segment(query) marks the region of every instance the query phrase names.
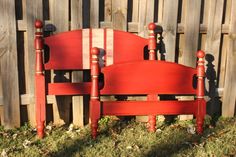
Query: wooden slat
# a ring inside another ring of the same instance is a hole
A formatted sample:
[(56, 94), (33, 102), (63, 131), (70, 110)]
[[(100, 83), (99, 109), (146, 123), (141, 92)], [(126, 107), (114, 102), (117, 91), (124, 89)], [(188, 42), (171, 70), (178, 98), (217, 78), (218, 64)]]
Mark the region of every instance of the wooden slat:
[(99, 1), (97, 0), (90, 0), (90, 28), (98, 28), (99, 26)]
[(164, 7), (164, 0), (159, 0), (158, 3), (158, 17), (157, 22), (162, 23), (163, 19), (163, 15), (164, 9), (163, 11)]
[(182, 4), (181, 15), (181, 24), (185, 25), (183, 24), (185, 24), (186, 12), (186, 1), (188, 0), (182, 0)]
[[(220, 41), (224, 43), (222, 43), (221, 58), (219, 78), (219, 88), (224, 88), (225, 79), (226, 67), (227, 55), (229, 50), (228, 47), (229, 38), (228, 34), (225, 34), (223, 37), (223, 41)], [(224, 18), (226, 19), (222, 22), (224, 22), (224, 24), (229, 25), (230, 21), (231, 6), (231, 2), (233, 1), (230, 0), (226, 0), (225, 5), (226, 5), (225, 16)]]
[[(190, 2), (191, 1), (186, 1), (185, 4), (186, 4), (185, 19), (185, 28), (184, 47), (182, 57), (180, 61), (181, 62), (185, 65), (193, 67), (197, 66), (196, 65), (196, 53), (198, 45), (199, 30), (200, 24), (200, 15), (201, 1), (197, 0), (193, 0)], [(181, 116), (180, 119), (190, 119), (193, 117), (191, 116)], [(181, 99), (187, 100), (191, 100), (195, 98), (191, 97), (182, 97)]]
[(111, 22), (112, 20), (112, 0), (105, 0), (104, 13), (105, 11), (104, 16), (105, 16), (104, 19), (105, 22)]
[[(128, 25), (128, 32), (138, 33), (136, 32), (138, 32), (138, 28), (139, 24), (138, 22), (129, 22)], [(23, 20), (17, 20), (17, 25), (18, 31), (26, 31), (26, 22)], [(102, 21), (101, 23), (100, 21), (100, 27), (103, 28), (112, 28), (112, 22), (106, 22)], [(226, 24), (222, 24), (221, 28), (221, 32), (224, 34), (227, 34), (229, 32), (229, 28), (228, 23)], [(184, 33), (184, 24), (180, 23), (178, 23), (177, 26), (177, 33), (182, 33), (180, 34)], [(207, 25), (203, 24), (200, 24), (200, 33), (204, 33), (203, 34), (207, 33)], [(53, 23), (49, 20), (47, 20), (46, 22), (45, 20), (45, 25)], [(46, 31), (51, 31), (50, 28), (46, 27), (48, 28), (43, 29)], [(162, 26), (162, 24), (158, 22), (158, 23), (155, 24)]]
[(210, 10), (209, 8), (215, 7), (211, 5), (211, 0), (205, 0), (207, 1), (202, 1), (202, 3), (205, 3), (200, 5), (204, 5), (203, 11), (202, 15), (203, 13), (202, 18), (203, 18), (202, 21), (203, 24), (208, 25), (209, 21), (209, 18), (213, 18), (209, 16), (210, 12), (213, 12), (211, 11)]
[(232, 1), (231, 15), (230, 22), (229, 39), (228, 48), (229, 50), (227, 56), (226, 73), (225, 80), (225, 84), (224, 89), (223, 98), (222, 115), (226, 117), (233, 117), (235, 113), (236, 97), (236, 53), (236, 15), (236, 1)]
[(132, 22), (138, 22), (139, 14), (139, 0), (133, 0), (132, 13)]
[(55, 33), (61, 32), (68, 31), (69, 27), (69, 9), (69, 2), (66, 0), (60, 0), (60, 2), (59, 4), (57, 0), (51, 0), (50, 2), (49, 0), (50, 9), (49, 7), (50, 13), (50, 19), (52, 23), (56, 28), (56, 32)]
[(178, 0), (168, 0), (164, 1), (164, 9), (162, 27), (163, 25), (163, 35), (165, 46), (166, 51), (165, 58), (168, 61), (174, 62), (175, 60), (176, 42), (177, 23), (178, 7)]
[(20, 123), (20, 101), (18, 76), (17, 57), (17, 52), (16, 29), (15, 6), (15, 1), (13, 0), (1, 0), (0, 11), (1, 9), (0, 20), (0, 58), (0, 69), (2, 80), (2, 92), (4, 108), (3, 109), (4, 114), (3, 125), (7, 128), (19, 127)]
[[(83, 4), (82, 0), (71, 0), (71, 30), (81, 29), (83, 25), (82, 11), (84, 9), (82, 8)], [(72, 108), (73, 124), (79, 126), (84, 126), (84, 112), (83, 96), (73, 96), (72, 99)], [(72, 82), (82, 82), (83, 80), (83, 72), (81, 71), (73, 71), (72, 74)]]
[(138, 31), (138, 35), (142, 37), (147, 37), (148, 33), (147, 29), (147, 25), (151, 22), (153, 22), (154, 18), (154, 0), (141, 0), (139, 6), (139, 22)]
[(228, 35), (224, 35), (223, 38), (223, 43), (222, 48), (221, 59), (219, 77), (219, 88), (224, 88), (225, 78), (227, 58), (228, 50), (229, 52), (228, 45), (229, 39)]
[(82, 9), (83, 4), (82, 0), (71, 0), (71, 30), (81, 29), (83, 26), (83, 17), (82, 19), (83, 7)]
[[(56, 32), (55, 33), (66, 31), (68, 31), (69, 27), (69, 1), (65, 0), (60, 0), (60, 2), (59, 2), (56, 0), (51, 0), (50, 2), (49, 0), (50, 19), (52, 23), (55, 27), (56, 28)], [(63, 125), (61, 124), (69, 123), (70, 115), (70, 109), (71, 97), (67, 96), (69, 97), (55, 97), (55, 100), (53, 104), (53, 116), (54, 124)], [(56, 80), (54, 81), (66, 81), (66, 78), (64, 78), (64, 75), (69, 75), (67, 72), (66, 74), (63, 72), (56, 72), (56, 76), (55, 79), (53, 74), (51, 78)]]
[(211, 0), (210, 3), (209, 13), (208, 22), (206, 41), (205, 53), (214, 57), (214, 61), (211, 63), (215, 66), (214, 69), (216, 71), (216, 75), (218, 71), (219, 55), (220, 51), (221, 33), (221, 25), (222, 21), (223, 13), (224, 0)]
[[(26, 83), (27, 81), (26, 87), (27, 93), (33, 97), (34, 97), (35, 89), (34, 82), (35, 84), (35, 78), (34, 80), (35, 74), (35, 54), (33, 40), (34, 42), (34, 36), (35, 30), (34, 23), (36, 19), (42, 19), (43, 13), (42, 5), (42, 1), (38, 0), (36, 1), (26, 0), (25, 8), (26, 7), (27, 8), (26, 11), (26, 17), (27, 21), (26, 26), (27, 30), (26, 35), (27, 46), (26, 47), (26, 59), (27, 59), (25, 63), (26, 71), (25, 78), (26, 76)], [(29, 104), (28, 108), (27, 106), (28, 117), (29, 121), (32, 126), (36, 126), (36, 120), (35, 104)]]
[(197, 101), (106, 101), (105, 103), (104, 101), (102, 105), (103, 109), (103, 114), (106, 115), (134, 115), (161, 114), (169, 115), (178, 114), (196, 114), (197, 108)]
[(225, 17), (224, 24), (229, 24), (230, 22), (231, 12), (232, 0), (225, 0), (226, 5), (225, 3), (226, 6), (225, 15), (224, 14)]
[(189, 1), (186, 2), (186, 9), (185, 28), (185, 44), (183, 56), (183, 64), (188, 66), (195, 67), (196, 63), (196, 56), (195, 54), (197, 50), (198, 44), (199, 31), (200, 19), (200, 13), (201, 1), (197, 0), (192, 0), (191, 2)]
[(127, 9), (128, 1), (126, 0), (113, 0), (112, 3), (112, 17), (113, 29), (121, 30), (126, 31), (127, 31)]

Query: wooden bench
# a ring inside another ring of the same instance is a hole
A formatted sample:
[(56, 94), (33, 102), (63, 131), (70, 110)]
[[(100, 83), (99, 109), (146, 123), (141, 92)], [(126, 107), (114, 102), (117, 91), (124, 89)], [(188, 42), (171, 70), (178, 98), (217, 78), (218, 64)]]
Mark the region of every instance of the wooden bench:
[[(43, 23), (38, 20), (35, 23), (36, 30), (35, 37), (35, 49), (36, 53), (35, 80), (36, 115), (37, 129), (37, 134), (41, 139), (44, 135), (45, 118), (46, 112), (46, 95), (83, 95), (90, 94), (91, 86), (91, 82), (84, 82), (74, 83), (68, 82), (52, 83), (45, 81), (45, 72), (52, 70), (83, 70), (90, 69), (90, 63), (92, 56), (89, 50), (93, 47), (98, 47), (100, 52), (100, 67), (108, 66), (114, 64), (136, 61), (140, 61), (144, 60), (144, 50), (148, 49), (150, 53), (155, 53), (156, 45), (156, 41), (154, 32), (155, 24), (150, 24), (149, 26), (150, 34), (148, 39), (142, 38), (136, 35), (126, 32), (109, 29), (83, 29), (65, 32), (43, 38)], [(43, 55), (45, 45), (49, 46), (49, 61), (45, 63), (43, 61), (44, 56)]]
[[(197, 54), (198, 60), (196, 68), (193, 68), (178, 64), (169, 62), (153, 60), (155, 58), (154, 53), (150, 52), (149, 56), (150, 60), (132, 61), (124, 63), (115, 64), (99, 69), (98, 59), (99, 51), (96, 47), (91, 50), (92, 55), (91, 68), (91, 75), (92, 81), (90, 99), (90, 113), (92, 137), (96, 139), (98, 126), (98, 121), (102, 115), (117, 115), (121, 116), (128, 115), (152, 115), (149, 121), (150, 130), (154, 132), (156, 123), (155, 119), (155, 115), (168, 115), (189, 114), (193, 114), (196, 118), (196, 130), (200, 135), (203, 131), (203, 127), (204, 117), (206, 113), (206, 103), (204, 99), (204, 77), (205, 73), (204, 66), (204, 57), (205, 55), (203, 51), (198, 51)], [(147, 95), (147, 101), (100, 101), (100, 95), (140, 95), (142, 94)], [(186, 95), (195, 95), (195, 100), (188, 101), (168, 100), (162, 101), (158, 100), (157, 95), (163, 95), (161, 94)], [(104, 77), (103, 87), (99, 88), (98, 76), (102, 73)], [(196, 78), (196, 86), (194, 86), (194, 78)]]

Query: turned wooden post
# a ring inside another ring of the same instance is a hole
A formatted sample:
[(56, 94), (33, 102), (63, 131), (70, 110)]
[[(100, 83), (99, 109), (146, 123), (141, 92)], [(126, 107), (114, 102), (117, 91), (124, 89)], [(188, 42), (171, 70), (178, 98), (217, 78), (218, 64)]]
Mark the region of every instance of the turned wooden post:
[[(149, 56), (149, 60), (156, 60), (156, 51), (155, 53), (156, 47), (156, 41), (155, 34), (154, 29), (155, 31), (156, 25), (154, 23), (150, 23), (148, 26), (149, 32), (148, 44)], [(156, 128), (156, 115), (150, 115), (148, 116), (149, 130), (151, 132), (155, 132)], [(148, 95), (147, 96), (147, 100), (150, 101), (157, 101), (158, 99), (157, 100), (157, 95), (155, 94), (150, 94)]]
[(205, 72), (204, 59), (205, 53), (202, 51), (198, 51), (197, 54), (198, 59), (197, 64), (197, 91), (196, 96), (198, 104), (196, 116), (196, 129), (198, 134), (202, 134), (203, 132), (203, 127), (204, 117), (206, 110), (206, 108), (204, 98), (204, 80)]
[(38, 20), (36, 20), (35, 25), (36, 30), (35, 35), (35, 39), (34, 43), (36, 55), (35, 75), (35, 90), (36, 108), (36, 117), (37, 129), (37, 133), (40, 138), (43, 138), (44, 134), (45, 112), (46, 103), (45, 88), (45, 79), (44, 75), (43, 56), (42, 57), (43, 49), (43, 44), (44, 46), (43, 39), (43, 35), (42, 28), (43, 30), (43, 25), (42, 21)]
[(155, 34), (154, 29), (155, 31), (156, 25), (154, 23), (150, 23), (148, 26), (149, 32), (148, 44), (149, 56), (149, 60), (155, 60), (156, 58), (156, 51), (155, 53), (156, 47), (156, 41)]
[(99, 88), (98, 83), (99, 85), (99, 81), (98, 79), (100, 70), (99, 69), (99, 61), (98, 57), (99, 53), (99, 49), (97, 48), (92, 48), (91, 51), (91, 79), (92, 83), (91, 87), (90, 104), (90, 111), (91, 125), (92, 137), (95, 139), (97, 135), (98, 123), (98, 121), (100, 117), (100, 109), (99, 92)]

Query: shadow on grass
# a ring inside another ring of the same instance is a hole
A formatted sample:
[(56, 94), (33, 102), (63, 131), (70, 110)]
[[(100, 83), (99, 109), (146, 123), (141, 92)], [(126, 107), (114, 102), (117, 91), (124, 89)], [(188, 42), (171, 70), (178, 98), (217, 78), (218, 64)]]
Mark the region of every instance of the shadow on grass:
[[(65, 143), (61, 143), (63, 148), (59, 151), (50, 153), (49, 156), (55, 157), (58, 156), (67, 156), (84, 155), (86, 151), (90, 149), (94, 149), (96, 155), (96, 148), (99, 152), (99, 156), (107, 156), (104, 154), (108, 153), (109, 155), (109, 151), (115, 151), (111, 149), (108, 142), (106, 148), (106, 143), (103, 142), (111, 141), (117, 143), (114, 141), (116, 139), (125, 146), (120, 147), (115, 145), (116, 152), (114, 156), (140, 156), (144, 157), (148, 156), (170, 156), (178, 153), (185, 150), (192, 149), (196, 145), (203, 143), (208, 139), (206, 138), (214, 132), (226, 128), (227, 124), (220, 127), (214, 128), (216, 129), (211, 129), (207, 128), (202, 136), (198, 135), (192, 135), (187, 132), (185, 127), (178, 127), (178, 123), (176, 129), (169, 126), (165, 127), (162, 132), (153, 134), (149, 133), (145, 134), (141, 133), (140, 135), (137, 134), (139, 130), (136, 131), (133, 139), (126, 137), (120, 137), (123, 136), (122, 130), (129, 129), (133, 128), (136, 124), (131, 124), (117, 121), (111, 125), (107, 126), (100, 131), (99, 135), (96, 140), (91, 139), (90, 133), (88, 132), (84, 135), (75, 140), (65, 141)], [(126, 150), (127, 142), (122, 143), (125, 139), (129, 143), (133, 143), (139, 147), (139, 152), (134, 153), (135, 149), (128, 151)], [(145, 143), (138, 141), (139, 136), (145, 139), (145, 135), (150, 136), (146, 139), (151, 141), (145, 141)], [(112, 131), (115, 131), (117, 136), (115, 139)], [(103, 152), (100, 151), (101, 147), (103, 147)], [(125, 152), (118, 152), (123, 151)], [(141, 126), (144, 127), (144, 125)]]
[(207, 140), (213, 137), (217, 137), (218, 136), (214, 133), (222, 134), (222, 130), (231, 126), (232, 125), (230, 121), (226, 121), (226, 123), (218, 125), (217, 127), (213, 128), (208, 128), (208, 125), (205, 129), (204, 133), (201, 135), (191, 135), (187, 133), (186, 132), (186, 136), (181, 139), (180, 139), (177, 141), (173, 141), (173, 138), (174, 140), (176, 136), (174, 133), (167, 137), (166, 141), (163, 142), (163, 143), (156, 145), (153, 146), (151, 150), (147, 153), (142, 155), (142, 157), (151, 157), (166, 156), (170, 156), (175, 155), (181, 152), (193, 149), (193, 148), (202, 144), (206, 144)]
[(106, 137), (104, 138), (110, 138), (111, 134), (109, 133), (110, 129), (110, 128), (114, 128), (113, 132), (114, 130), (118, 135), (122, 130), (122, 129), (126, 127), (129, 123), (128, 121), (113, 121), (113, 123), (108, 126), (109, 125), (107, 125), (100, 127), (99, 135), (98, 136), (95, 140), (91, 138), (90, 130), (87, 130), (86, 133), (77, 139), (75, 140), (65, 141), (65, 143), (62, 143), (63, 147), (60, 151), (54, 152), (49, 153), (48, 156), (52, 157), (65, 156), (73, 156), (79, 152), (81, 152), (85, 149), (83, 148), (95, 147), (100, 144), (101, 139), (103, 139), (105, 135)]

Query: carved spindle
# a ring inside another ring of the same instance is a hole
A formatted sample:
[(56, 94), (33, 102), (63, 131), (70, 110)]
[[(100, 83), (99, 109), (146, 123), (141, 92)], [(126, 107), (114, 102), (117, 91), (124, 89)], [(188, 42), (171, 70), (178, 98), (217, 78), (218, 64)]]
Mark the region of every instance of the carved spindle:
[(198, 79), (197, 88), (197, 98), (203, 98), (204, 96), (204, 84), (205, 68), (204, 63), (205, 63), (204, 59), (205, 53), (202, 51), (198, 51), (197, 54), (198, 59), (197, 64), (197, 81)]
[(197, 124), (196, 129), (198, 134), (202, 134), (203, 130), (203, 126), (205, 110), (204, 108), (205, 106), (203, 102), (204, 98), (204, 80), (205, 72), (204, 59), (205, 53), (202, 51), (198, 51), (197, 54), (198, 59), (197, 64), (197, 91), (196, 96), (198, 103), (198, 108), (196, 118), (196, 122)]
[[(155, 53), (156, 47), (156, 41), (155, 34), (154, 29), (155, 31), (156, 25), (154, 23), (150, 23), (148, 26), (149, 32), (148, 47), (149, 53), (149, 60), (155, 60), (156, 58), (156, 51)], [(156, 115), (149, 115), (148, 117), (149, 131), (151, 132), (155, 132), (156, 128)], [(153, 95), (148, 95), (147, 98), (148, 101), (156, 101), (157, 99), (157, 95), (155, 94), (151, 94)]]
[(43, 25), (42, 21), (38, 20), (36, 20), (35, 25), (36, 30), (35, 35), (35, 45), (36, 59), (35, 74), (36, 98), (36, 113), (37, 129), (37, 133), (40, 138), (43, 138), (44, 134), (45, 113), (45, 92), (42, 87), (43, 84), (44, 86), (44, 74), (43, 59), (42, 55), (44, 42), (43, 44), (43, 35), (42, 28), (43, 30)]
[(95, 139), (97, 135), (98, 124), (98, 120), (100, 116), (99, 97), (99, 88), (98, 84), (99, 68), (99, 61), (98, 57), (99, 53), (99, 49), (97, 48), (92, 48), (91, 51), (92, 56), (91, 57), (91, 78), (92, 84), (91, 88), (90, 103), (90, 111), (91, 125), (92, 137)]
[(156, 46), (156, 41), (155, 34), (154, 29), (155, 31), (156, 25), (154, 23), (150, 23), (148, 26), (149, 32), (148, 47), (149, 53), (149, 60), (155, 60), (156, 58), (156, 52), (155, 54)]

